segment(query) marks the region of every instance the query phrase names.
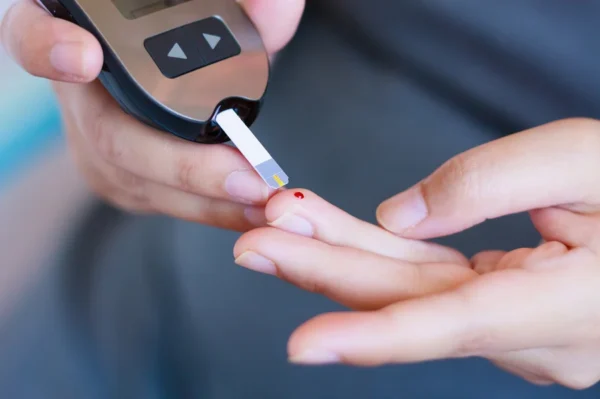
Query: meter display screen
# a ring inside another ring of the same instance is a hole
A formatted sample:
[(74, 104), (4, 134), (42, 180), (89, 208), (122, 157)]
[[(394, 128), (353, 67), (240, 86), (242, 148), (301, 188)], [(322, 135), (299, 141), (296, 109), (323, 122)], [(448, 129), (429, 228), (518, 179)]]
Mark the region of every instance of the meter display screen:
[(192, 0), (111, 0), (123, 15), (126, 19), (136, 19), (149, 14), (187, 2)]

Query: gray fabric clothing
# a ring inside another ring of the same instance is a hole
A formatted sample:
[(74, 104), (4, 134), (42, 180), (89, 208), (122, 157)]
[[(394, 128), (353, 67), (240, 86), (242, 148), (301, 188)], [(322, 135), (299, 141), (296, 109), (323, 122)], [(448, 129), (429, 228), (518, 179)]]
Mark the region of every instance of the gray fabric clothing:
[[(484, 360), (470, 359), (363, 370), (338, 366), (315, 368), (294, 367), (286, 363), (286, 340), (295, 327), (316, 314), (341, 308), (326, 299), (301, 291), (282, 282), (232, 266), (232, 246), (239, 234), (161, 217), (134, 217), (100, 205), (73, 235), (73, 241), (31, 295), (24, 297), (11, 322), (0, 329), (0, 396), (8, 398), (312, 398), (598, 398), (599, 388), (577, 393), (560, 387), (538, 388), (497, 369)], [(374, 222), (374, 210), (380, 201), (414, 184), (456, 153), (521, 129), (568, 116), (600, 117), (600, 64), (598, 42), (600, 2), (573, 4), (557, 0), (453, 1), (325, 0), (313, 3), (294, 42), (278, 58), (264, 110), (254, 129), (291, 177), (294, 186), (310, 188), (355, 216)], [(525, 214), (492, 221), (441, 241), (470, 255), (484, 249), (507, 249), (536, 245), (540, 239)]]

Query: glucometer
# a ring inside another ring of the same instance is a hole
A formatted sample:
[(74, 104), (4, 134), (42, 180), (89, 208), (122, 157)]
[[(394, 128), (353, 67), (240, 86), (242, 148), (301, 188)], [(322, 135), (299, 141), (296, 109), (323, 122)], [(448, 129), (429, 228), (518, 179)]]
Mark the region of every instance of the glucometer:
[(231, 139), (269, 185), (274, 188), (284, 187), (289, 179), (248, 128), (257, 118), (269, 79), (269, 59), (258, 32), (239, 4), (234, 0), (37, 0), (45, 9), (56, 17), (68, 20), (91, 32), (102, 45), (105, 61), (99, 80), (125, 111), (144, 123), (187, 140), (205, 144), (223, 143)]

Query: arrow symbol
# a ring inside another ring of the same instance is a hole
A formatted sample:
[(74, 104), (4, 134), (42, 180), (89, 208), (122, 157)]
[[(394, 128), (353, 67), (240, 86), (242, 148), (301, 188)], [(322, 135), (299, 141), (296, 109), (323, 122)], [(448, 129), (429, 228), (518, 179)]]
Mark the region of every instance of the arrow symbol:
[(186, 55), (179, 44), (175, 42), (175, 44), (168, 54), (168, 57), (186, 60), (188, 59)]
[(212, 50), (213, 48), (213, 51), (221, 40), (221, 37), (214, 35), (204, 33), (203, 35), (205, 39), (208, 43)]

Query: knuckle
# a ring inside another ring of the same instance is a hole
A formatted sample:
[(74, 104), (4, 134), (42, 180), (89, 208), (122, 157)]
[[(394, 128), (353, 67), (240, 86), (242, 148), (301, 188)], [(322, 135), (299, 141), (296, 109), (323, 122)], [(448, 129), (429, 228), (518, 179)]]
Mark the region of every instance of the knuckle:
[(196, 179), (197, 171), (199, 170), (198, 165), (194, 160), (187, 157), (183, 157), (177, 162), (176, 171), (176, 183), (178, 187), (184, 191), (189, 192), (194, 192), (197, 188)]
[[(460, 154), (450, 161), (450, 167), (452, 180), (455, 182), (462, 182), (457, 187), (461, 190), (464, 197), (468, 198), (472, 197), (477, 199), (480, 188), (479, 169), (471, 157), (465, 154)], [(453, 172), (454, 176), (452, 176)]]
[(467, 152), (456, 156), (447, 161), (431, 178), (426, 180), (423, 185), (423, 192), (426, 202), (430, 202), (433, 195), (433, 190), (436, 190), (436, 195), (440, 195), (437, 191), (441, 189), (454, 191), (443, 196), (445, 201), (454, 197), (464, 203), (465, 200), (474, 199), (479, 197), (482, 189), (476, 162)]
[(454, 182), (463, 180), (470, 175), (470, 161), (468, 157), (464, 154), (460, 154), (455, 156), (449, 160), (442, 166), (443, 176), (444, 180), (449, 180)]

